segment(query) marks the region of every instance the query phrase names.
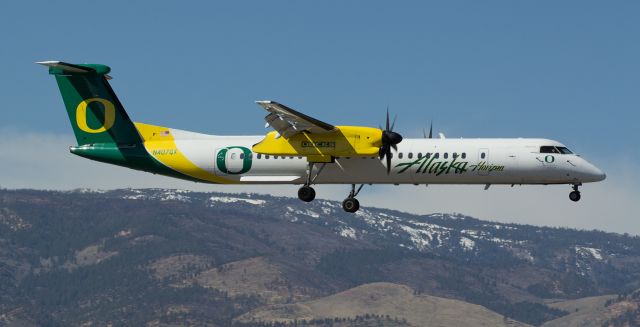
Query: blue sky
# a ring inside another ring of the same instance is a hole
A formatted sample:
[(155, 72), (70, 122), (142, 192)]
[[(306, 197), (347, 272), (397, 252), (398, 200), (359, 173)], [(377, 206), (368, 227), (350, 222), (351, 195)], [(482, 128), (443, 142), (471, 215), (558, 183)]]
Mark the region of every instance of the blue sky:
[[(1, 133), (19, 142), (21, 133), (73, 138), (57, 87), (45, 68), (32, 63), (41, 60), (62, 60), (77, 63), (103, 63), (112, 67), (113, 86), (133, 120), (214, 134), (264, 134), (263, 110), (252, 102), (262, 99), (276, 100), (332, 124), (377, 126), (383, 122), (386, 105), (398, 115), (397, 130), (407, 137), (418, 137), (433, 118), (436, 132), (443, 132), (449, 137), (548, 137), (562, 142), (608, 172), (607, 186), (616, 190), (616, 181), (640, 181), (636, 170), (640, 154), (637, 135), (640, 76), (640, 1), (441, 1), (437, 2), (317, 1), (237, 1), (232, 3), (160, 1), (59, 2), (7, 1), (0, 3), (0, 57), (4, 65), (0, 84), (2, 107)], [(30, 173), (4, 163), (12, 175), (0, 179), (3, 186), (56, 188), (56, 184), (38, 184)]]

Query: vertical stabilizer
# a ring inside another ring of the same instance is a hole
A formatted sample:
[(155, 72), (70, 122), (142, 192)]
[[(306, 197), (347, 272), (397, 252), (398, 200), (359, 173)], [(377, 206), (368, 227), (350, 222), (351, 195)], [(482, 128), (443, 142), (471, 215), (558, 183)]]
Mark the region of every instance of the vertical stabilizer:
[(140, 136), (108, 82), (110, 69), (107, 65), (95, 64), (73, 64), (57, 61), (46, 61), (37, 63), (49, 67), (49, 73), (55, 76), (75, 135), (79, 145), (102, 143), (114, 143), (119, 145), (134, 144), (142, 142)]

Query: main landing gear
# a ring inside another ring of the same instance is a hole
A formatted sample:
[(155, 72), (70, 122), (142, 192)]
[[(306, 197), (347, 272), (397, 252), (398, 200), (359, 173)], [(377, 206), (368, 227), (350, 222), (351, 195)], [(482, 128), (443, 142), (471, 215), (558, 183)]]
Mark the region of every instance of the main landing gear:
[[(316, 195), (315, 190), (311, 186), (325, 166), (324, 162), (314, 175), (313, 172), (314, 163), (308, 163), (307, 178), (305, 183), (298, 191), (298, 196), (300, 200), (306, 202), (310, 202), (314, 200)], [(351, 190), (347, 198), (343, 202), (342, 206), (345, 211), (350, 213), (354, 213), (359, 210), (360, 205), (358, 200), (356, 198), (362, 188), (363, 188), (364, 184), (362, 184), (356, 189), (356, 184), (351, 184)]]
[(577, 188), (581, 185), (579, 184), (574, 184), (572, 188), (573, 188), (573, 190), (569, 195), (570, 200), (576, 202), (580, 200), (581, 196), (580, 192)]
[(305, 202), (310, 202), (314, 200), (316, 195), (315, 189), (307, 185), (303, 185), (298, 191), (298, 195), (299, 199)]
[(351, 184), (351, 190), (348, 196), (343, 202), (342, 206), (345, 211), (350, 213), (354, 213), (359, 210), (360, 205), (359, 202), (355, 197), (359, 194), (360, 190), (363, 188), (364, 184), (362, 184), (356, 189), (355, 184)]

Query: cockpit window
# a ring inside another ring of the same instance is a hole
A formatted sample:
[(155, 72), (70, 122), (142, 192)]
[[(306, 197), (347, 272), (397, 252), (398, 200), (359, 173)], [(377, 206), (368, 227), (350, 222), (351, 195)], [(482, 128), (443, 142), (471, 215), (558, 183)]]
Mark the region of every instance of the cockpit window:
[(540, 149), (540, 153), (545, 153), (564, 154), (572, 154), (572, 153), (569, 149), (565, 147), (547, 146), (541, 146)]
[(540, 149), (540, 153), (561, 153), (553, 146), (541, 146)]
[(571, 152), (568, 148), (564, 147), (557, 147), (558, 150), (563, 154), (572, 154), (572, 150)]

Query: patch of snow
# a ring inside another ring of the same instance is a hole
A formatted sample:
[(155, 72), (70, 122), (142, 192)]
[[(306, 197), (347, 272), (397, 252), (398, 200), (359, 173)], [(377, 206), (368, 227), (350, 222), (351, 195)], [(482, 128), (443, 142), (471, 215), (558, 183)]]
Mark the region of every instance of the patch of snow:
[(372, 226), (376, 224), (376, 217), (369, 211), (365, 209), (359, 209), (355, 214), (356, 216), (361, 218), (368, 224)]
[(354, 229), (350, 227), (345, 227), (338, 233), (343, 237), (354, 239), (357, 239), (355, 229)]
[(131, 229), (126, 229), (128, 230), (122, 230), (115, 234), (114, 237), (127, 237), (131, 235), (132, 233)]
[(400, 228), (404, 231), (409, 235), (411, 240), (418, 250), (423, 250), (430, 245), (430, 241), (434, 240), (431, 232), (419, 229), (413, 228), (409, 226), (404, 225), (400, 225)]
[(70, 192), (87, 193), (96, 193), (103, 194), (107, 192), (106, 190), (98, 189), (80, 188), (73, 190)]
[(512, 230), (517, 230), (517, 228), (515, 227), (505, 225), (495, 224), (483, 224), (482, 227), (493, 228), (497, 230), (503, 229)]
[(468, 230), (464, 229), (460, 231), (462, 232), (461, 233), (471, 237), (477, 238), (478, 236), (478, 231), (474, 230)]
[(303, 211), (301, 210), (295, 210), (295, 212), (296, 214), (309, 216), (313, 218), (319, 218), (320, 216), (318, 213), (309, 209)]
[(166, 191), (160, 199), (162, 201), (174, 201), (187, 202), (191, 202), (191, 197), (180, 194), (181, 192), (169, 190), (170, 191)]
[(474, 249), (475, 245), (475, 241), (469, 238), (465, 237), (461, 237), (459, 243), (462, 247), (464, 251), (470, 251)]
[(333, 208), (337, 207), (336, 206), (336, 205), (329, 201), (322, 201), (321, 204), (322, 205)]
[(450, 228), (442, 226), (435, 224), (426, 223), (414, 221), (415, 220), (410, 220), (409, 222), (414, 225), (422, 227), (427, 227), (431, 229), (450, 230), (452, 230), (452, 228)]
[(137, 194), (135, 195), (126, 195), (122, 197), (123, 199), (136, 200), (142, 200), (147, 199), (147, 196), (143, 194)]
[(602, 254), (600, 249), (588, 247), (584, 247), (576, 246), (575, 249), (576, 253), (583, 254), (581, 255), (587, 254), (597, 260), (603, 260)]
[(515, 257), (526, 260), (526, 261), (533, 262), (535, 260), (530, 251), (525, 249), (512, 249), (514, 252)]
[(250, 204), (257, 205), (261, 205), (266, 203), (266, 201), (265, 200), (255, 199), (251, 199), (232, 197), (227, 196), (219, 197), (214, 196), (209, 198), (210, 203), (211, 202), (233, 203), (240, 202), (244, 202)]
[(33, 225), (21, 217), (15, 212), (7, 208), (2, 208), (0, 211), (0, 223), (6, 226), (13, 231), (17, 231), (31, 228)]
[(503, 239), (495, 237), (488, 239), (489, 241), (500, 244), (509, 244), (513, 242), (511, 240)]

